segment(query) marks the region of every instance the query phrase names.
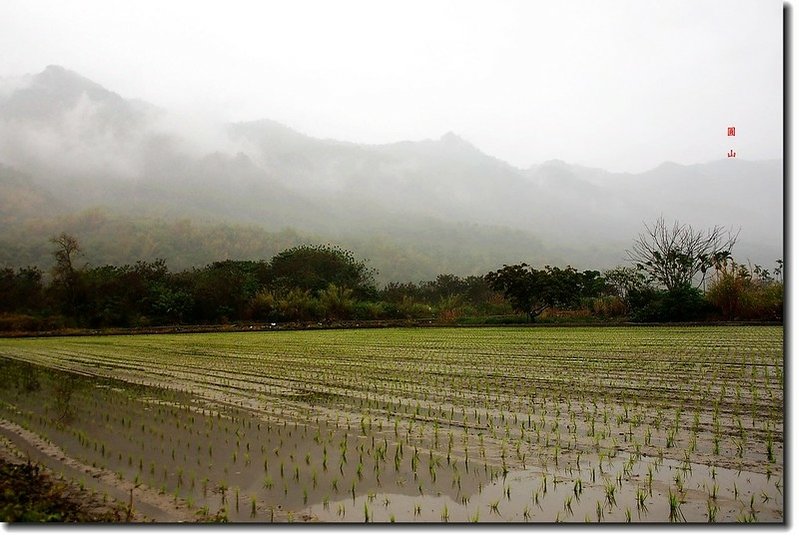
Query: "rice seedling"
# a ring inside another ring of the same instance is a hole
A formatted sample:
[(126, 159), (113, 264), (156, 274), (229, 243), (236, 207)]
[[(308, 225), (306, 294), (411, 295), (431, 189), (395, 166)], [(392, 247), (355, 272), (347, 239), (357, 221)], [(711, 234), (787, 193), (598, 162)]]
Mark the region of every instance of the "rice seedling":
[(605, 495), (607, 502), (610, 507), (615, 506), (616, 502), (615, 497), (616, 489), (616, 485), (612, 483), (606, 481), (604, 487)]
[(755, 514), (753, 513), (742, 513), (738, 515), (737, 521), (741, 523), (755, 523), (757, 522), (757, 518)]
[(573, 515), (572, 502), (574, 498), (570, 495), (569, 494), (564, 501), (563, 505), (565, 510), (571, 515)]
[(773, 445), (773, 439), (770, 430), (767, 434), (766, 444), (767, 442), (767, 458), (770, 463), (774, 463), (775, 461)]
[(449, 520), (449, 511), (448, 507), (445, 503), (444, 505), (440, 517), (442, 522), (448, 522)]
[(683, 503), (682, 499), (680, 499), (676, 493), (669, 489), (668, 492), (669, 516), (668, 517), (670, 522), (676, 522), (685, 521), (685, 518), (682, 512), (681, 507)]

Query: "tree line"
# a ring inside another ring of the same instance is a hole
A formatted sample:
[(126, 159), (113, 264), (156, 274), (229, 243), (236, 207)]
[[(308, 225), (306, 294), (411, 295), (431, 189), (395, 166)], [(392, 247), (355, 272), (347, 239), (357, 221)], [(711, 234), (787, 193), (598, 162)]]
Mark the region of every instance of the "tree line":
[(624, 320), (646, 322), (730, 320), (782, 320), (783, 308), (782, 260), (771, 270), (740, 264), (731, 255), (737, 236), (718, 227), (702, 232), (676, 222), (670, 226), (661, 218), (642, 232), (627, 253), (630, 264), (602, 272), (550, 266), (536, 268), (526, 263), (508, 265), (484, 275), (464, 277), (443, 273), (433, 281), (393, 283), (377, 288), (374, 270), (350, 252), (333, 245), (304, 245), (284, 250), (267, 261), (223, 261), (179, 272), (170, 272), (164, 260), (140, 261), (132, 265), (92, 267), (81, 263), (81, 246), (76, 238), (64, 233), (52, 239), (54, 265), (47, 274), (37, 267), (0, 269), (0, 330), (48, 330), (72, 327), (134, 327), (182, 324), (212, 324), (234, 322), (303, 322), (345, 320), (434, 319), (446, 323), (505, 323), (562, 320)]

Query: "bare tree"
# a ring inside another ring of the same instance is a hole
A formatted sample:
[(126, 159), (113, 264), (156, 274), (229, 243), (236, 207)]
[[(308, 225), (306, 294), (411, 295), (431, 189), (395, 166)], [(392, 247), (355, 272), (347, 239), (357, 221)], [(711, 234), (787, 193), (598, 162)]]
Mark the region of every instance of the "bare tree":
[(662, 216), (651, 226), (645, 223), (645, 232), (640, 233), (632, 249), (627, 251), (628, 259), (653, 279), (670, 291), (681, 287), (690, 286), (695, 276), (701, 272), (703, 284), (708, 269), (717, 266), (731, 256), (731, 251), (737, 239), (738, 233), (732, 234), (719, 225), (706, 231), (697, 231), (688, 225), (682, 225), (677, 221), (669, 228)]
[(78, 241), (75, 237), (66, 233), (62, 233), (57, 237), (51, 238), (51, 242), (57, 247), (53, 254), (56, 261), (56, 265), (54, 269), (57, 277), (66, 277), (72, 274), (74, 271), (73, 257), (79, 254), (81, 251)]
[(56, 249), (53, 253), (56, 263), (52, 270), (55, 293), (59, 296), (63, 313), (73, 317), (77, 313), (80, 281), (80, 272), (74, 267), (75, 260), (82, 251), (76, 238), (64, 232), (57, 237), (52, 238), (51, 242), (55, 245)]

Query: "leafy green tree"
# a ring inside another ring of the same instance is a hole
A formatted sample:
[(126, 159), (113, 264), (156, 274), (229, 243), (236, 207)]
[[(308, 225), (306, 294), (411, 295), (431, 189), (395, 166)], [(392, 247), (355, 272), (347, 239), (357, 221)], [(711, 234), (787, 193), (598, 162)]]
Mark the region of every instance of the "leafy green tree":
[(605, 291), (609, 294), (626, 301), (632, 291), (641, 289), (648, 286), (646, 278), (642, 272), (631, 267), (618, 266), (612, 269), (606, 270), (603, 274), (603, 278), (606, 286)]
[(488, 273), (485, 278), (494, 290), (502, 293), (514, 309), (527, 315), (530, 320), (534, 319), (544, 311), (549, 305), (544, 299), (543, 291), (545, 284), (545, 272), (533, 268), (525, 263), (513, 265), (504, 265), (502, 269)]
[(185, 273), (183, 277), (191, 284), (192, 292), (193, 318), (200, 321), (214, 322), (245, 318), (251, 301), (268, 281), (268, 265), (264, 262), (226, 260), (213, 263), (200, 270)]
[(42, 271), (35, 267), (20, 268), (15, 272), (13, 268), (8, 267), (0, 269), (0, 312), (21, 312), (32, 313), (41, 309), (44, 305), (44, 291)]
[(149, 291), (150, 299), (148, 306), (148, 314), (158, 321), (164, 323), (182, 323), (188, 320), (194, 304), (194, 299), (191, 292), (171, 282), (157, 282), (152, 285)]
[(633, 267), (618, 266), (604, 272), (602, 276), (605, 285), (602, 296), (595, 304), (598, 310), (617, 315), (629, 314), (634, 307), (638, 307), (645, 297), (652, 297), (654, 292), (651, 282), (643, 272)]
[(600, 295), (604, 285), (599, 272), (591, 270), (580, 272), (569, 266), (564, 269), (546, 266), (544, 270), (546, 274), (544, 290), (544, 296), (551, 306), (562, 308), (576, 308), (580, 306), (583, 299), (592, 298)]
[(421, 291), (419, 286), (411, 282), (404, 283), (400, 282), (390, 282), (384, 286), (380, 293), (381, 299), (389, 303), (398, 304), (407, 299), (419, 300), (421, 297)]
[(162, 295), (168, 284), (169, 273), (164, 260), (159, 259), (153, 262), (138, 261), (135, 265), (113, 266), (109, 265), (93, 268), (88, 268), (82, 271), (82, 281), (85, 293), (85, 298), (80, 309), (80, 317), (92, 326), (123, 326), (149, 324), (151, 316), (160, 317), (156, 306), (157, 300), (156, 295)]
[(135, 313), (128, 302), (127, 289), (122, 285), (125, 268), (107, 265), (88, 269), (83, 272), (82, 279), (84, 290), (84, 298), (77, 313), (83, 322), (93, 327), (106, 326), (129, 326)]
[(451, 302), (465, 293), (467, 288), (464, 279), (452, 274), (439, 274), (434, 281), (428, 283), (430, 301), (436, 303), (443, 301)]
[(496, 300), (497, 295), (486, 280), (481, 276), (469, 276), (464, 279), (464, 291), (462, 292), (470, 303), (475, 306), (481, 306)]
[(598, 271), (588, 271), (580, 272), (569, 266), (564, 269), (548, 266), (543, 269), (536, 269), (525, 263), (510, 266), (506, 265), (500, 270), (488, 273), (484, 278), (495, 291), (501, 292), (516, 311), (525, 313), (532, 321), (548, 308), (554, 307), (563, 308), (577, 308), (583, 299), (597, 296), (605, 285)]
[(356, 261), (352, 252), (330, 245), (303, 245), (281, 252), (272, 258), (270, 265), (271, 286), (276, 290), (290, 291), (296, 289), (308, 291), (317, 296), (331, 284), (351, 290), (356, 298), (372, 298), (376, 296), (374, 277), (375, 271), (367, 266), (365, 261)]

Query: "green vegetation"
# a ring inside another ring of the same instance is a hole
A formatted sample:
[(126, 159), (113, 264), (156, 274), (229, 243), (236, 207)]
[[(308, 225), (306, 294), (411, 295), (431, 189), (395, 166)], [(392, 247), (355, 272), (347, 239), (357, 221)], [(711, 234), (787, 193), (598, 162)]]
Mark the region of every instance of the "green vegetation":
[[(729, 250), (713, 251), (707, 241), (716, 238), (720, 230), (711, 231), (708, 238), (676, 223), (672, 231), (661, 220), (649, 233), (669, 248), (647, 244), (644, 236), (636, 242), (635, 267), (620, 267), (604, 272), (546, 266), (539, 270), (525, 263), (507, 266), (480, 276), (461, 277), (443, 273), (432, 281), (413, 283), (391, 282), (378, 289), (374, 270), (350, 252), (331, 245), (303, 245), (279, 252), (269, 261), (224, 261), (175, 273), (169, 271), (164, 259), (121, 266), (106, 265), (94, 267), (81, 263), (82, 250), (76, 237), (63, 233), (52, 239), (54, 262), (49, 281), (38, 267), (0, 269), (0, 331), (36, 331), (78, 327), (140, 327), (182, 324), (223, 324), (233, 322), (329, 322), (337, 321), (423, 319), (443, 324), (510, 324), (522, 322), (577, 322), (634, 321), (649, 322), (727, 320), (782, 320), (783, 305), (782, 261), (772, 273), (756, 265), (751, 271), (733, 261)], [(692, 279), (701, 271), (703, 288), (710, 275), (707, 293), (695, 286)]]
[[(241, 224), (241, 219), (215, 221), (207, 215), (188, 215), (182, 212), (157, 218), (130, 215), (129, 210), (122, 213), (109, 209), (90, 209), (65, 215), (53, 210), (52, 200), (43, 204), (43, 209), (23, 220), (3, 219), (2, 206), (7, 201), (0, 196), (0, 266), (49, 268), (52, 263), (52, 246), (49, 240), (64, 231), (78, 238), (85, 252), (82, 260), (93, 266), (112, 265), (116, 266), (133, 265), (139, 260), (151, 261), (167, 259), (170, 268), (178, 272), (206, 266), (220, 260), (266, 260), (287, 249), (305, 244), (337, 244), (366, 258), (379, 270), (379, 282), (427, 280), (438, 273), (472, 274), (490, 270), (498, 259), (530, 259), (539, 255), (553, 256), (532, 233), (500, 227), (452, 224), (430, 219), (412, 222), (398, 218), (371, 222), (368, 234), (361, 228), (348, 226), (338, 234), (325, 225), (319, 232), (309, 231), (298, 222), (280, 218), (271, 223), (257, 218), (258, 226)], [(3, 190), (2, 168), (0, 164), (0, 194)]]
[(495, 272), (488, 273), (485, 278), (494, 290), (499, 291), (506, 297), (516, 311), (524, 312), (531, 321), (548, 308), (578, 309), (582, 300), (594, 298), (601, 295), (604, 285), (599, 272), (595, 271), (579, 272), (570, 267), (563, 269), (548, 266), (541, 270), (537, 270), (523, 263), (518, 265), (506, 266)]

